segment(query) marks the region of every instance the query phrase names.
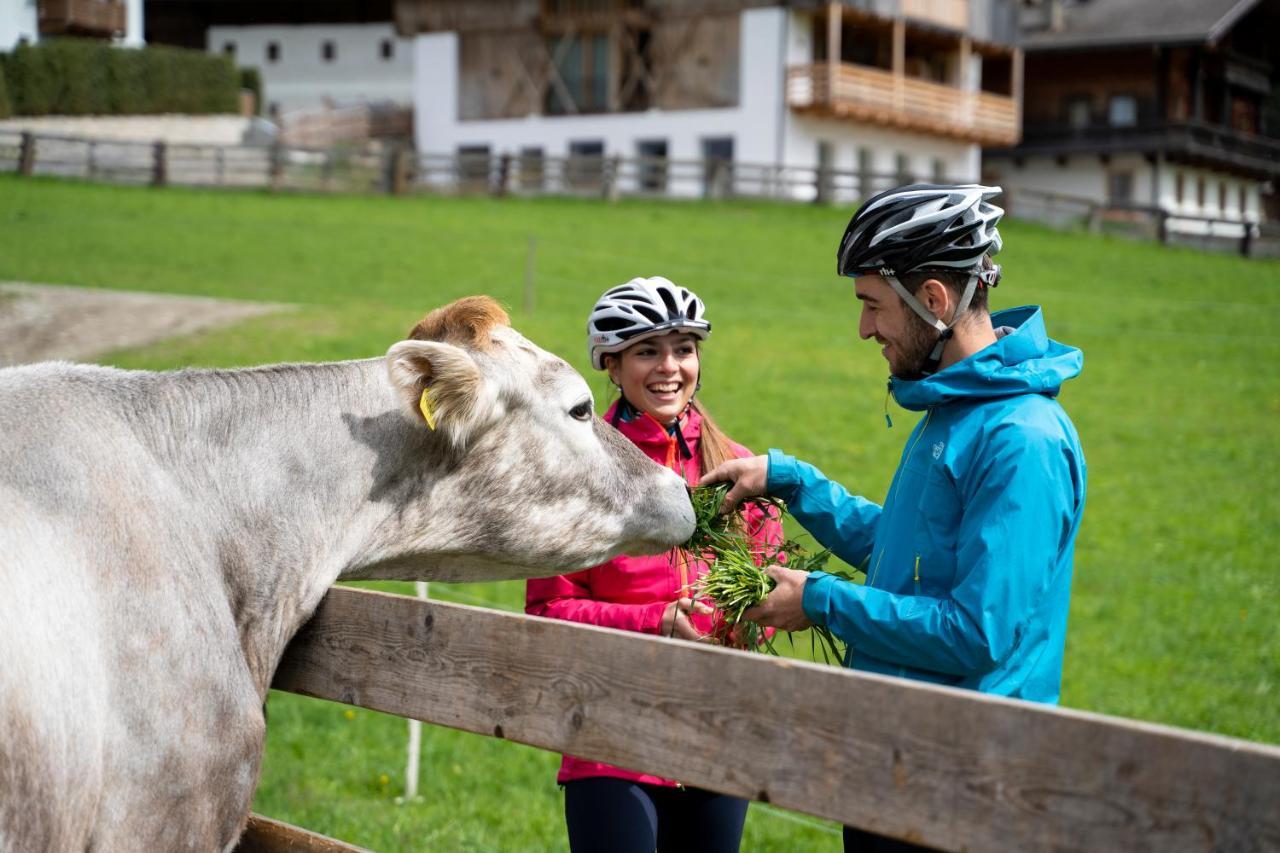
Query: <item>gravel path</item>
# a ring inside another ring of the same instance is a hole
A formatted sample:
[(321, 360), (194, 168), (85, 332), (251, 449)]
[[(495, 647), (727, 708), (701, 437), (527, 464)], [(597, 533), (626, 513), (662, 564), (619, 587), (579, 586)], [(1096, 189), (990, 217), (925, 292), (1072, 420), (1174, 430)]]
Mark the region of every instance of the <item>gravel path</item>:
[(64, 286), (0, 283), (0, 367), (46, 360), (88, 361), (113, 350), (142, 346), (168, 338), (184, 336), (289, 308), (284, 305)]

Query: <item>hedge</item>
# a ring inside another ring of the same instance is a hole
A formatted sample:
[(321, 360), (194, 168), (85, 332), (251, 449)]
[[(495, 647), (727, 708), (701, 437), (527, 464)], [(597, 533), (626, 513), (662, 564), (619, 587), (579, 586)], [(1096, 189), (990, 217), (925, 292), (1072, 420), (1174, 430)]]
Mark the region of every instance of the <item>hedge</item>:
[(12, 115), (12, 106), (5, 77), (3, 64), (0, 62), (0, 119), (7, 118)]
[[(31, 45), (21, 44), (10, 54), (0, 54), (0, 81), (7, 81), (10, 108), (13, 115), (87, 115), (91, 114), (230, 113), (238, 110), (239, 72), (228, 58), (188, 49), (160, 46), (137, 49), (115, 47), (97, 40), (58, 38)], [(0, 111), (4, 108), (3, 87), (0, 87)]]

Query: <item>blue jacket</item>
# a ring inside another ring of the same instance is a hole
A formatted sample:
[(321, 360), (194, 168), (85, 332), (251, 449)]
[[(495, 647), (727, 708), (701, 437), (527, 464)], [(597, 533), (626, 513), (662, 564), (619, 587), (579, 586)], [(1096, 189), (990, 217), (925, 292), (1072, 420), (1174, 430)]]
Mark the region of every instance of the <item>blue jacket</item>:
[(1075, 538), (1085, 502), (1086, 464), (1075, 428), (1055, 398), (1062, 383), (1081, 372), (1082, 352), (1048, 339), (1038, 306), (994, 313), (992, 325), (1012, 327), (993, 345), (920, 381), (890, 380), (890, 388), (900, 406), (926, 413), (911, 433), (883, 506), (850, 494), (812, 466), (772, 449), (769, 454), (768, 492), (784, 500), (798, 521), (821, 543), (851, 565), (866, 567), (867, 583), (861, 586), (822, 572), (813, 572), (804, 586), (803, 607), (811, 622), (827, 626), (849, 645), (848, 667), (1054, 704), (1059, 696)]

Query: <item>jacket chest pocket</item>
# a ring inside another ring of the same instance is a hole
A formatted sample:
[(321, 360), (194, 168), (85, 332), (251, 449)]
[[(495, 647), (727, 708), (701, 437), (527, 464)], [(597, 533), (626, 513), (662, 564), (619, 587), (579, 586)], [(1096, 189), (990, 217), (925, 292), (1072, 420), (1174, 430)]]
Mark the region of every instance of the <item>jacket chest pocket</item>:
[(941, 466), (930, 466), (916, 506), (915, 531), (916, 583), (919, 591), (935, 595), (949, 591), (954, 580), (958, 539), (962, 510), (955, 485)]

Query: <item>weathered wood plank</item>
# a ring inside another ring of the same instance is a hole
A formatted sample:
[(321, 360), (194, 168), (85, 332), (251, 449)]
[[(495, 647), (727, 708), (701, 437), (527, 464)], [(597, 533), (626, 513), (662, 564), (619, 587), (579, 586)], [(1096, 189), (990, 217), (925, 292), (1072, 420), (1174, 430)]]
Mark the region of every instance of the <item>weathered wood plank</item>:
[(256, 814), (251, 814), (246, 827), (235, 849), (235, 853), (370, 853), (364, 848), (358, 847), (279, 821)]
[(1206, 850), (1280, 850), (1280, 748), (688, 643), (403, 597), (337, 587), (292, 644), (275, 678), (276, 688), (602, 760), (947, 849)]

